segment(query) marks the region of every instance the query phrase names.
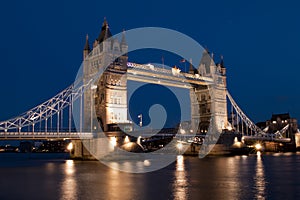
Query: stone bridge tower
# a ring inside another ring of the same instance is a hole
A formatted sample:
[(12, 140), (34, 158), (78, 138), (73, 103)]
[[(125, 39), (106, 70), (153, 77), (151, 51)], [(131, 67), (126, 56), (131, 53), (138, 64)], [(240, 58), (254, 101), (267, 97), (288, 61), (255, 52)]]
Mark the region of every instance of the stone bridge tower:
[(196, 129), (198, 134), (206, 134), (209, 128), (210, 123), (213, 122), (218, 131), (222, 131), (227, 125), (227, 112), (226, 89), (226, 69), (224, 66), (223, 59), (221, 56), (221, 62), (215, 66), (213, 59), (209, 54), (208, 50), (204, 50), (198, 69), (194, 69), (191, 64), (189, 73), (194, 74), (198, 74), (204, 77), (212, 78), (214, 83), (206, 85), (194, 85), (190, 92), (191, 106), (191, 114), (192, 126), (195, 131)]
[[(87, 130), (96, 129), (95, 123), (99, 123), (103, 131), (115, 131), (119, 130), (119, 127), (123, 129), (131, 129), (130, 123), (127, 116), (127, 76), (126, 78), (128, 56), (127, 55), (128, 48), (125, 37), (124, 31), (120, 42), (117, 38), (113, 38), (106, 20), (105, 18), (102, 26), (100, 34), (93, 44), (93, 49), (90, 50), (88, 38), (87, 36), (85, 47), (83, 51), (84, 61), (83, 74), (84, 72), (84, 83), (88, 83), (89, 80), (98, 73), (104, 70), (104, 71), (95, 85), (91, 85), (91, 89), (85, 92), (84, 97), (84, 126)], [(93, 113), (96, 113), (97, 121), (92, 121), (91, 117)]]

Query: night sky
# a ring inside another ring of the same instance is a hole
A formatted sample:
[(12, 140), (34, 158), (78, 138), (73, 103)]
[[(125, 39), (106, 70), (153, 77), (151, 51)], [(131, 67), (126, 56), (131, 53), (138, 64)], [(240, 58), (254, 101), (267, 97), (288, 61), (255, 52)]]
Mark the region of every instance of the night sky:
[[(99, 34), (104, 16), (108, 20), (113, 35), (123, 30), (147, 26), (164, 27), (179, 31), (193, 38), (203, 46), (208, 48), (217, 58), (222, 54), (227, 68), (228, 88), (238, 104), (252, 120), (257, 121), (269, 119), (272, 113), (290, 112), (291, 116), (300, 119), (300, 100), (299, 81), (300, 71), (299, 56), (300, 38), (299, 13), (300, 1), (261, 1), (257, 0), (249, 1), (208, 1), (155, 1), (101, 1), (97, 0), (73, 1), (10, 0), (0, 2), (0, 18), (1, 22), (0, 41), (1, 74), (0, 83), (1, 94), (0, 103), (0, 121), (20, 114), (50, 98), (71, 84), (74, 80), (82, 59), (82, 52), (87, 32), (93, 41)], [(141, 58), (141, 62), (148, 62), (148, 58)]]

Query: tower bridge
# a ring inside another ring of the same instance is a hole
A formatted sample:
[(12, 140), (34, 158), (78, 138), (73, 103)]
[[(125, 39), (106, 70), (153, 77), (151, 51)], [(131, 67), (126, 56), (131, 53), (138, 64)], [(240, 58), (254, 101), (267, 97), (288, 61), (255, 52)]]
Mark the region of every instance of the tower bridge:
[[(285, 142), (291, 142), (290, 138), (283, 138), (281, 134), (266, 133), (258, 127), (249, 119), (227, 91), (226, 78), (226, 70), (222, 58), (220, 63), (216, 65), (206, 49), (202, 54), (201, 61), (196, 69), (191, 63), (188, 72), (183, 72), (176, 68), (165, 69), (153, 64), (139, 64), (128, 61), (128, 46), (126, 42), (125, 34), (124, 33), (120, 42), (111, 35), (107, 21), (105, 20), (98, 38), (93, 43), (93, 49), (90, 48), (89, 40), (87, 36), (83, 52), (83, 68), (82, 85), (73, 84), (47, 101), (24, 113), (14, 118), (0, 122), (0, 139), (70, 139), (75, 140), (84, 139), (88, 140), (94, 138), (99, 130), (94, 127), (100, 126), (102, 131), (112, 133), (118, 125), (122, 130), (132, 131), (132, 123), (128, 118), (127, 91), (127, 80), (146, 83), (158, 84), (186, 89), (190, 91), (191, 113), (190, 129), (196, 130), (198, 134), (204, 134), (208, 132), (212, 117), (217, 131), (221, 132), (225, 130), (237, 132), (244, 136), (246, 140)], [(233, 119), (229, 123), (227, 108), (230, 103), (232, 108), (231, 114), (235, 114), (235, 123)], [(79, 124), (77, 124), (77, 130), (74, 129), (74, 108), (77, 104), (77, 112)], [(91, 81), (98, 72), (102, 70), (105, 65), (109, 65), (96, 82)], [(93, 120), (93, 113), (97, 115), (97, 121)], [(120, 55), (116, 59), (115, 55)]]

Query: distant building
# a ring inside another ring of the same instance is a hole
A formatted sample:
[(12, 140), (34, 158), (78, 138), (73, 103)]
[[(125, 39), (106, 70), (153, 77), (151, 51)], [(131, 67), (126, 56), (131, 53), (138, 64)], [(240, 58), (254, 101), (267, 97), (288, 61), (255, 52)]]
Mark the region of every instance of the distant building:
[(20, 152), (24, 153), (28, 152), (32, 152), (32, 143), (29, 141), (23, 141), (21, 142), (20, 143), (19, 148)]
[(283, 133), (282, 134), (283, 137), (290, 138), (294, 138), (295, 133), (297, 133), (298, 127), (297, 119), (295, 118), (291, 118), (289, 113), (285, 113), (281, 114), (272, 114), (272, 115), (271, 119), (266, 121), (267, 122), (260, 122), (256, 125), (262, 129), (266, 129), (266, 132), (269, 133), (274, 133), (281, 130), (288, 125), (289, 125), (288, 130)]
[(58, 152), (66, 152), (67, 146), (69, 143), (69, 141), (65, 140), (46, 140), (48, 141), (43, 141), (43, 144), (39, 146), (39, 148), (35, 151), (40, 152), (53, 152), (51, 153)]

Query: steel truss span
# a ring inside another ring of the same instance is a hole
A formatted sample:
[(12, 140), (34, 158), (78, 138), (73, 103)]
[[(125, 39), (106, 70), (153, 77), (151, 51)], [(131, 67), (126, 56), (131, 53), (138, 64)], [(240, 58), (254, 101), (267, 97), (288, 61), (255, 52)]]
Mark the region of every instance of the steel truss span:
[(237, 132), (241, 133), (244, 137), (245, 140), (257, 140), (266, 141), (285, 142), (289, 142), (292, 140), (289, 138), (285, 138), (281, 135), (288, 130), (289, 124), (287, 125), (281, 130), (274, 133), (267, 133), (263, 130), (259, 128), (256, 124), (252, 122), (237, 104), (234, 100), (233, 98), (227, 90), (226, 94), (230, 102), (232, 107), (231, 113), (232, 117), (234, 115), (236, 116), (231, 118), (232, 122), (232, 126), (236, 126), (231, 128), (235, 128)]
[[(68, 87), (50, 99), (26, 112), (14, 118), (4, 121), (0, 122), (0, 132), (12, 132), (16, 133), (27, 132), (41, 132), (41, 128), (43, 132), (73, 132), (76, 130), (72, 129), (72, 110), (73, 102), (83, 95), (84, 85), (76, 88), (73, 83), (72, 85)], [(68, 127), (63, 127), (64, 122), (63, 120), (64, 112), (68, 114)], [(41, 126), (39, 130), (38, 129), (37, 125)]]

